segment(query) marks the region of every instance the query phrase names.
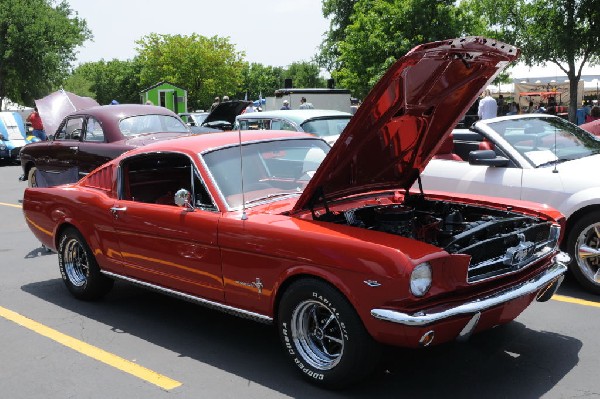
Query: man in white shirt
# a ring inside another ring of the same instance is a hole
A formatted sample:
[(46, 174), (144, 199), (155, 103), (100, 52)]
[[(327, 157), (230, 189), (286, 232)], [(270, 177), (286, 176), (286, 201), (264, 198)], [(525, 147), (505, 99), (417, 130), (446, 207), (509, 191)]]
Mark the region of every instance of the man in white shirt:
[(495, 118), (497, 115), (497, 104), (496, 100), (492, 97), (489, 89), (487, 89), (482, 93), (483, 98), (480, 100), (478, 108), (478, 115), (480, 120), (488, 119), (491, 118)]

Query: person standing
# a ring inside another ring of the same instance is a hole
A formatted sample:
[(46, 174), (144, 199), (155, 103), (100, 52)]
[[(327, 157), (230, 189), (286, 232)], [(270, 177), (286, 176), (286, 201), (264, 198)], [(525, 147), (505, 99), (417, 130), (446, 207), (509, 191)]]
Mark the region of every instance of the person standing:
[(314, 107), (312, 104), (312, 103), (307, 102), (306, 98), (304, 97), (302, 97), (300, 101), (300, 104), (299, 109), (314, 109)]
[(215, 97), (214, 101), (211, 106), (210, 111), (211, 113), (220, 103), (220, 99), (217, 95), (217, 97)]
[(590, 115), (587, 115), (585, 118), (585, 123), (587, 123), (600, 119), (600, 107), (596, 105), (591, 108)]
[(290, 108), (288, 100), (284, 100), (283, 103), (282, 108), (281, 106), (280, 110), (288, 110), (292, 109)]
[(497, 115), (497, 104), (496, 100), (492, 97), (489, 89), (487, 89), (482, 93), (483, 98), (480, 100), (478, 108), (478, 116), (480, 120), (495, 118)]
[(33, 111), (26, 119), (27, 122), (31, 123), (32, 129), (33, 129), (32, 134), (37, 137), (43, 141), (47, 140), (47, 136), (44, 129), (41, 117), (39, 116), (37, 105)]

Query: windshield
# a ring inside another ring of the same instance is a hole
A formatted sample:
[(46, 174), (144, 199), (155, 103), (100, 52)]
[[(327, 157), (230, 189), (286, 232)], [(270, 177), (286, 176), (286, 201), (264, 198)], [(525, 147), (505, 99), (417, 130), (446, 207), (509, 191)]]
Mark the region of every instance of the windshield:
[[(283, 140), (245, 144), (241, 147), (242, 160), (240, 164), (240, 150), (239, 146), (223, 148), (204, 154), (203, 158), (210, 172), (222, 195), (230, 208), (241, 208), (243, 200), (248, 205), (256, 204), (265, 200), (286, 195), (299, 195), (315, 172), (330, 148), (326, 143), (319, 139), (308, 138)], [(243, 196), (241, 173), (243, 167)]]
[(487, 124), (492, 128), (514, 147), (520, 154), (531, 162), (535, 167), (551, 165), (556, 161), (562, 162), (581, 158), (600, 153), (600, 141), (596, 137), (562, 118), (541, 116), (537, 118), (508, 119)]
[(197, 126), (201, 125), (207, 117), (210, 114), (208, 113), (195, 113), (197, 114), (192, 114), (190, 115), (193, 120)]
[(349, 123), (351, 116), (346, 117), (322, 118), (309, 120), (305, 122), (301, 125), (304, 131), (315, 135), (320, 137), (340, 135), (348, 123)]
[(123, 119), (119, 122), (119, 128), (124, 136), (131, 136), (148, 133), (169, 132), (175, 132), (179, 133), (184, 132), (188, 132), (187, 126), (177, 118), (172, 116), (166, 115), (148, 114), (150, 115), (142, 115), (134, 116)]

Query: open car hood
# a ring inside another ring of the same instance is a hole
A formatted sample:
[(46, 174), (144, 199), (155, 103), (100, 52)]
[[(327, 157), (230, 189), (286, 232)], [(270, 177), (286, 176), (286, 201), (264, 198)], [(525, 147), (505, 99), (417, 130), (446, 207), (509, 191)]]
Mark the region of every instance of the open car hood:
[(248, 105), (252, 104), (252, 101), (236, 100), (231, 101), (227, 101), (219, 103), (215, 108), (206, 118), (202, 123), (202, 126), (211, 127), (211, 124), (215, 122), (223, 121), (227, 122), (233, 126), (235, 119)]
[(89, 97), (82, 97), (62, 89), (60, 89), (43, 98), (35, 100), (45, 130), (48, 135), (54, 134), (62, 121), (66, 116), (75, 111), (100, 105), (95, 100)]
[(444, 139), (467, 111), (483, 90), (502, 70), (506, 65), (518, 57), (519, 49), (494, 40), (477, 37), (467, 37), (424, 44), (414, 48), (391, 67), (371, 91), (321, 164), (295, 205), (292, 213), (311, 208), (316, 204), (375, 190), (408, 190), (414, 183), (430, 159), (434, 156)]

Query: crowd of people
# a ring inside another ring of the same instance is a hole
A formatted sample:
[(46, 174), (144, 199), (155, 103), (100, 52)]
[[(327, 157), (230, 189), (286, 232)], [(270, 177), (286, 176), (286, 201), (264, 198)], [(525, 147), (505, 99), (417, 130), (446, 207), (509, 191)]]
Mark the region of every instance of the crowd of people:
[[(212, 104), (210, 108), (211, 113), (220, 103), (230, 101), (230, 98), (227, 96), (223, 96), (222, 99), (217, 96)], [(308, 102), (306, 98), (302, 97), (299, 104), (298, 109), (315, 109), (312, 103)], [(260, 105), (256, 106), (251, 103), (246, 108), (244, 112), (247, 113), (254, 112), (258, 112), (262, 111)], [(281, 110), (292, 110), (289, 100), (284, 100), (280, 109)]]
[[(556, 104), (557, 103), (551, 97), (546, 105), (543, 101), (536, 105), (533, 101), (529, 101), (528, 105), (524, 107), (520, 107), (518, 103), (514, 101), (507, 104), (504, 101), (503, 95), (499, 94), (498, 99), (492, 97), (490, 90), (485, 90), (481, 96), (478, 105), (477, 118), (481, 120), (507, 115), (513, 115), (525, 113), (543, 113), (555, 115), (563, 112), (567, 112), (567, 107)], [(577, 123), (578, 125), (600, 119), (600, 106), (596, 105), (592, 105), (589, 101), (585, 101), (582, 108), (577, 109)]]

